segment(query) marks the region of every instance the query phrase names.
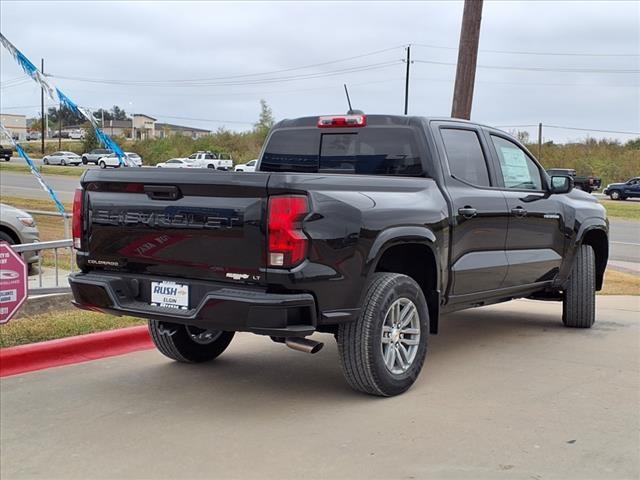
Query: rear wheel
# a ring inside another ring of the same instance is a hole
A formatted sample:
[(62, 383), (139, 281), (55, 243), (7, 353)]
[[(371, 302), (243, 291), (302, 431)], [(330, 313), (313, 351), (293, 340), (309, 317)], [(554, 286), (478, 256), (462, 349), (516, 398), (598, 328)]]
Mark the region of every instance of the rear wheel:
[(63, 158), (61, 161), (61, 164), (62, 166), (66, 166), (66, 162)]
[(235, 333), (230, 332), (202, 329), (198, 327), (175, 324), (153, 320), (149, 320), (149, 331), (156, 348), (164, 355), (176, 361), (188, 363), (199, 363), (212, 360), (219, 356), (228, 347)]
[(563, 315), (562, 319), (565, 326), (575, 328), (591, 328), (595, 321), (595, 286), (596, 282), (595, 261), (595, 255), (592, 247), (588, 245), (582, 245), (576, 254), (563, 299)]
[(87, 165), (88, 164), (88, 160), (87, 158), (83, 156), (82, 159), (82, 163), (83, 165)]
[(44, 160), (43, 158), (43, 164), (45, 165), (49, 165), (49, 160), (45, 158)]
[(105, 169), (106, 167), (106, 163), (103, 161), (101, 161), (99, 162), (99, 166), (101, 169)]
[(211, 164), (209, 164), (208, 163), (207, 168), (211, 169), (215, 169), (215, 165)]
[(426, 355), (429, 317), (426, 300), (418, 284), (408, 276), (392, 273), (376, 273), (368, 285), (360, 316), (356, 321), (339, 325), (337, 340), (343, 373), (351, 387), (365, 393), (381, 396), (393, 396), (404, 392), (415, 382), (422, 368)]

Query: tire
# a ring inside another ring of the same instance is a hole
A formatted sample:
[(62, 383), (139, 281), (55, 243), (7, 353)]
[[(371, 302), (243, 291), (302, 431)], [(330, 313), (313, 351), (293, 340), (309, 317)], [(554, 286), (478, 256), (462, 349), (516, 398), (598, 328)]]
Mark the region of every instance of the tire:
[(106, 163), (104, 161), (100, 161), (99, 163), (99, 167), (102, 169), (106, 169)]
[(82, 159), (82, 163), (83, 165), (87, 165), (88, 164), (88, 160), (86, 156), (85, 158), (83, 155)]
[[(386, 397), (401, 394), (411, 387), (420, 373), (426, 357), (429, 319), (427, 304), (423, 294), (417, 283), (408, 276), (392, 273), (375, 273), (368, 284), (361, 311), (356, 321), (340, 325), (336, 336), (341, 364), (346, 380), (353, 389), (369, 394)], [(397, 329), (390, 327), (392, 315), (391, 308), (400, 302), (400, 315), (412, 304), (416, 314), (409, 326), (411, 338), (399, 337)], [(405, 371), (392, 372), (385, 362), (385, 352), (401, 343), (405, 353), (401, 355), (399, 349), (388, 358), (393, 357), (392, 363), (402, 361), (405, 365), (394, 365), (394, 369), (406, 367)], [(403, 306), (403, 302), (410, 302)]]
[(595, 286), (596, 282), (595, 261), (595, 255), (591, 246), (587, 245), (582, 245), (577, 252), (563, 297), (563, 314), (562, 319), (563, 323), (566, 327), (577, 328), (591, 328), (595, 321)]
[(609, 195), (612, 201), (613, 200), (619, 200), (621, 199), (621, 195), (619, 191), (617, 190), (614, 190), (610, 191)]
[(0, 242), (5, 242), (11, 245), (15, 244), (15, 242), (13, 238), (11, 236), (4, 232), (0, 231)]
[(211, 164), (208, 164), (207, 167), (209, 169), (215, 169), (215, 165)]
[[(219, 356), (228, 346), (233, 338), (235, 332), (215, 331), (208, 331), (193, 327), (154, 320), (149, 320), (149, 331), (156, 348), (165, 356), (179, 362), (188, 363), (200, 363), (210, 361)], [(205, 343), (196, 341), (192, 335), (204, 334), (211, 333), (214, 337)]]
[(48, 159), (43, 159), (43, 164), (45, 165), (49, 165), (49, 163)]
[(61, 166), (65, 166), (67, 165), (65, 160), (63, 158), (61, 161)]

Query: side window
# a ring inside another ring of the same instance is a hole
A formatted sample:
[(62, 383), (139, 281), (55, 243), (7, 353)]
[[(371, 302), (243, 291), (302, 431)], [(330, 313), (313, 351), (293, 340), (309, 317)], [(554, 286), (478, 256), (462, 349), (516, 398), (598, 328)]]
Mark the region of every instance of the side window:
[(441, 129), (441, 133), (447, 156), (450, 172), (456, 178), (478, 186), (490, 186), (489, 174), (486, 161), (477, 133), (471, 130), (451, 129)]
[(249, 162), (246, 164), (249, 166), (255, 166), (256, 164), (256, 160), (253, 160)]
[(517, 145), (512, 142), (501, 137), (491, 135), (491, 138), (497, 152), (504, 182), (505, 188), (521, 189), (542, 190), (542, 180), (540, 170), (531, 158)]

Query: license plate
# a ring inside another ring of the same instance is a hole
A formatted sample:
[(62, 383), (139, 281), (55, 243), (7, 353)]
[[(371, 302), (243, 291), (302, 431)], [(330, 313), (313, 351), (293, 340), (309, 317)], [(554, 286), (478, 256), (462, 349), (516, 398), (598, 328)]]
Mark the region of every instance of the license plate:
[(185, 310), (189, 308), (189, 286), (185, 284), (182, 284), (166, 281), (160, 282), (151, 282), (151, 305), (181, 309)]

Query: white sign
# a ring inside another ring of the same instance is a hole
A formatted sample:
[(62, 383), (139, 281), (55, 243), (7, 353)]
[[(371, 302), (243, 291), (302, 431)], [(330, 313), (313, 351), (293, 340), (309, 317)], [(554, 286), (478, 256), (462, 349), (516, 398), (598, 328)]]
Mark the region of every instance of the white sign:
[(188, 309), (189, 305), (189, 289), (188, 285), (175, 283), (176, 282), (163, 281), (161, 282), (151, 282), (151, 304), (157, 306), (184, 309)]

